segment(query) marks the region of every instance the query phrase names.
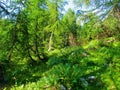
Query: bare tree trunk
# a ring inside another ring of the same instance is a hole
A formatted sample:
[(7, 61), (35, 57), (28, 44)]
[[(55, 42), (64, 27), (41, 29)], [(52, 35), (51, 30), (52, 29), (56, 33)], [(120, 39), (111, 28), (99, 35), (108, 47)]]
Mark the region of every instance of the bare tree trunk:
[(52, 30), (51, 35), (49, 41), (49, 46), (48, 51), (50, 51), (53, 47), (52, 48), (53, 44), (53, 32)]

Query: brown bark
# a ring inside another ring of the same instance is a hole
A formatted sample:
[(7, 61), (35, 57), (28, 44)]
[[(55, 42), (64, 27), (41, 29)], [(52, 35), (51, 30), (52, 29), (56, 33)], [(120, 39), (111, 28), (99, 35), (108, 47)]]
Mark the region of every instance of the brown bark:
[(69, 36), (69, 42), (70, 46), (76, 46), (76, 44), (75, 39), (73, 33), (70, 33)]

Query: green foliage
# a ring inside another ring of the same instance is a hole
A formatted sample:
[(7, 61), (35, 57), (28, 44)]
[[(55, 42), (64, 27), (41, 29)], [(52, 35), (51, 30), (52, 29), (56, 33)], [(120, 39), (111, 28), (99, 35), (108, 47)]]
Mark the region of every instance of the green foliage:
[[(29, 90), (63, 90), (64, 87), (67, 90), (119, 90), (120, 88), (120, 74), (119, 76), (120, 68), (120, 36), (119, 15), (117, 11), (118, 9), (118, 2), (117, 0), (111, 4), (113, 8), (106, 18), (102, 19), (102, 17), (92, 12), (84, 14), (80, 16), (70, 9), (61, 17), (63, 8), (64, 10), (64, 6), (65, 0), (35, 0), (23, 1), (19, 0), (15, 1), (14, 0), (10, 2), (15, 5), (12, 6), (16, 6), (15, 13), (10, 13), (7, 18), (0, 18), (0, 66), (3, 66), (4, 70), (4, 81), (0, 81), (0, 85), (6, 86), (5, 88), (0, 86), (6, 90), (24, 90), (22, 89)], [(83, 26), (78, 24), (77, 20), (79, 21), (84, 20)], [(87, 5), (93, 1), (89, 0), (81, 1), (84, 2), (86, 1)], [(98, 6), (102, 3), (101, 1), (100, 4), (96, 3)], [(110, 3), (106, 1), (105, 3)], [(6, 10), (8, 9), (6, 6)], [(3, 77), (1, 73), (0, 74)]]

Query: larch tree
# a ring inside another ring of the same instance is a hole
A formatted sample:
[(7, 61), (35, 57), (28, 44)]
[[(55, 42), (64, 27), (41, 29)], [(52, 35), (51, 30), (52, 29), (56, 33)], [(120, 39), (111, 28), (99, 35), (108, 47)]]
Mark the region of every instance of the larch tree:
[(60, 19), (62, 18), (61, 15), (62, 13), (61, 12), (64, 8), (64, 2), (66, 1), (62, 0), (53, 0), (55, 1), (49, 0), (47, 3), (49, 15), (49, 19), (48, 24), (45, 28), (46, 31), (49, 32), (49, 36), (48, 47), (48, 51), (49, 51), (55, 48), (56, 44), (59, 46), (58, 44), (62, 44), (62, 40), (61, 36), (63, 32), (63, 27)]

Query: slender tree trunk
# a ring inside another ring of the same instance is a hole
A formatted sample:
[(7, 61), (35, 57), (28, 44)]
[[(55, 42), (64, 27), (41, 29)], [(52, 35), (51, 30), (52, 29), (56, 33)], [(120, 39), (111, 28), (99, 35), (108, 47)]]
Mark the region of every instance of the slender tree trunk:
[(36, 22), (35, 29), (35, 53), (39, 60), (41, 59), (40, 56), (38, 48), (38, 35), (37, 37), (38, 29), (38, 22)]
[(49, 46), (48, 51), (50, 51), (53, 47), (52, 48), (53, 44), (53, 32), (52, 30), (51, 35), (49, 41)]

